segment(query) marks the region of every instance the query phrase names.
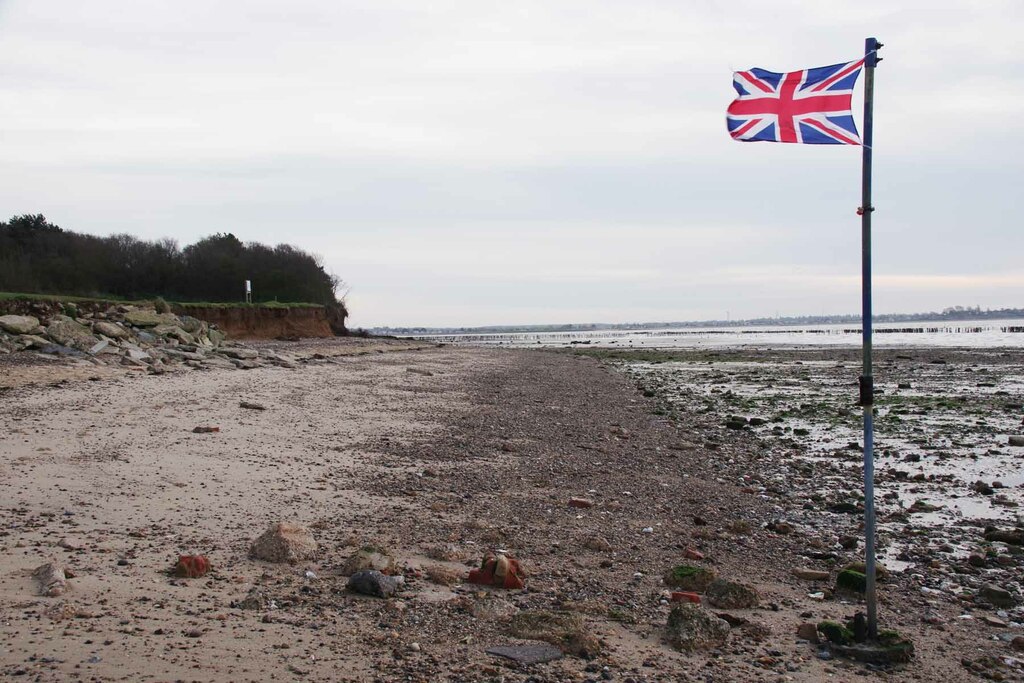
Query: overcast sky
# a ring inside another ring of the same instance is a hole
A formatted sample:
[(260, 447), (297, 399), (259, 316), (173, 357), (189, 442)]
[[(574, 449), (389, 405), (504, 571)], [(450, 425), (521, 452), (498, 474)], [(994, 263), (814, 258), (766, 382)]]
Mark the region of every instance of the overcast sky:
[(323, 256), (327, 267), (347, 281), (353, 326), (650, 321), (859, 311), (860, 148), (733, 142), (725, 132), (724, 112), (732, 97), (731, 71), (756, 66), (781, 71), (850, 61), (862, 54), (864, 37), (875, 34), (886, 45), (876, 79), (875, 212), (876, 312), (931, 310), (953, 305), (1024, 306), (1024, 49), (1024, 4), (1018, 0), (951, 1), (533, 0), (516, 1), (182, 0), (0, 0), (0, 217), (39, 212), (64, 228), (97, 234), (128, 232), (147, 238), (173, 237), (183, 245), (217, 231), (267, 243), (288, 242)]

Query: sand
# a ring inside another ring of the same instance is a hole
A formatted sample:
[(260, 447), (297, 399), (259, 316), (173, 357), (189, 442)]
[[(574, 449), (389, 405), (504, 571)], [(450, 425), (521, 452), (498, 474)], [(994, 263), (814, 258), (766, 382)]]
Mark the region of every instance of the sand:
[[(625, 375), (592, 359), (561, 353), (321, 341), (291, 345), (288, 352), (313, 359), (298, 369), (184, 370), (162, 376), (91, 372), (81, 366), (5, 364), (0, 404), (0, 673), (38, 680), (306, 680), (310, 681), (493, 680), (778, 681), (858, 680), (864, 667), (817, 657), (818, 649), (794, 636), (799, 622), (852, 616), (857, 605), (809, 598), (815, 587), (791, 576), (811, 538), (770, 532), (763, 525), (778, 514), (770, 500), (716, 474), (707, 461), (730, 453), (706, 450), (697, 425), (666, 419)], [(699, 550), (720, 576), (752, 584), (762, 592), (762, 607), (727, 611), (755, 625), (733, 628), (728, 646), (709, 653), (681, 654), (663, 642), (667, 592), (659, 577), (689, 549)], [(1008, 655), (1007, 647), (960, 619), (955, 603), (938, 603), (941, 625), (923, 624), (916, 596), (902, 594), (898, 583), (885, 594), (884, 615), (918, 644), (918, 661), (884, 675), (890, 680), (974, 680), (959, 663), (963, 656)], [(575, 657), (525, 667), (485, 654), (486, 647), (521, 643), (507, 632), (509, 615), (538, 608), (577, 612), (604, 650), (593, 662)], [(347, 594), (341, 565), (367, 543), (391, 552), (408, 579), (398, 598), (383, 600)], [(321, 549), (316, 559), (293, 565), (250, 560), (248, 545), (272, 523), (297, 522), (310, 528)], [(524, 562), (528, 590), (508, 592), (428, 579), (423, 573), (464, 577), (488, 549), (504, 549)], [(71, 571), (70, 589), (61, 597), (39, 597), (31, 572), (49, 559)], [(179, 554), (207, 555), (214, 569), (204, 578), (186, 580), (168, 574)], [(571, 496), (591, 499), (591, 509), (568, 506)], [(218, 427), (215, 433), (193, 433), (194, 427)], [(242, 401), (261, 404), (265, 410), (241, 408)]]

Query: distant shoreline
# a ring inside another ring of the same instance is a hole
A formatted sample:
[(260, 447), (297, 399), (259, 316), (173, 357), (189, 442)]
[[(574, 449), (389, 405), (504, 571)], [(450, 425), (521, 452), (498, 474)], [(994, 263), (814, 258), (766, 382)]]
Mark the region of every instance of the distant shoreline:
[[(628, 323), (566, 323), (543, 325), (508, 325), (465, 327), (375, 327), (368, 329), (372, 334), (401, 336), (442, 334), (504, 334), (659, 330), (683, 328), (728, 328), (861, 324), (860, 314), (844, 314), (842, 315), (796, 316), (731, 320), (716, 320)], [(873, 323), (926, 323), (979, 322), (1024, 319), (1024, 308), (1010, 308), (982, 310), (978, 307), (973, 309), (948, 309), (942, 312), (879, 314), (872, 316)]]

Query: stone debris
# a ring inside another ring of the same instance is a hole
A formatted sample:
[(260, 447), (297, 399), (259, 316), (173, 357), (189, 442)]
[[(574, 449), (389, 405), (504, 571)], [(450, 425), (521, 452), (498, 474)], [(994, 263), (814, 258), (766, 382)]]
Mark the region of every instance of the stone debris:
[(358, 571), (350, 577), (346, 586), (348, 590), (360, 594), (383, 598), (389, 598), (395, 594), (404, 581), (403, 577), (389, 576), (375, 570)]
[(209, 426), (197, 426), (192, 430), (194, 434), (195, 433), (217, 433), (221, 430), (219, 427)]
[(38, 584), (39, 590), (39, 595), (47, 597), (57, 597), (62, 595), (67, 591), (68, 587), (67, 577), (63, 568), (58, 566), (51, 561), (36, 568), (33, 572), (33, 577)]
[(726, 643), (730, 630), (729, 624), (724, 620), (706, 612), (696, 605), (683, 602), (673, 607), (669, 615), (666, 627), (666, 637), (670, 645), (679, 650), (688, 652), (719, 647)]
[(45, 302), (25, 303), (25, 309), (35, 311), (37, 315), (0, 315), (0, 352), (33, 351), (67, 357), (79, 358), (102, 365), (119, 365), (139, 368), (151, 374), (161, 374), (177, 365), (188, 365), (197, 369), (250, 369), (271, 365), (293, 369), (298, 367), (296, 360), (272, 351), (260, 351), (226, 340), (225, 335), (205, 322), (189, 316), (179, 316), (130, 305), (95, 306), (90, 312), (65, 304), (56, 305)]
[(309, 530), (305, 527), (297, 524), (285, 522), (279, 522), (272, 525), (258, 538), (252, 543), (249, 554), (251, 558), (277, 563), (293, 563), (313, 559), (316, 555), (318, 548), (316, 541)]
[(239, 407), (245, 409), (261, 411), (266, 410), (264, 405), (247, 401), (240, 401)]

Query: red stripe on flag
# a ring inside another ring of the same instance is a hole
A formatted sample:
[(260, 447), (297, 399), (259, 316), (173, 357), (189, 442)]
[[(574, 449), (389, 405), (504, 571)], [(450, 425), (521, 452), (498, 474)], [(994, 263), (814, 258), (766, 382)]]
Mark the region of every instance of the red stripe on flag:
[(800, 120), (800, 123), (808, 125), (818, 129), (830, 136), (840, 140), (846, 144), (855, 145), (859, 145), (859, 142), (851, 138), (845, 136), (825, 126), (819, 122), (811, 119)]
[(845, 69), (841, 70), (832, 76), (811, 88), (811, 90), (817, 92), (825, 89), (835, 82), (844, 78), (854, 71), (860, 68), (863, 64), (864, 60), (862, 59), (851, 64)]
[(733, 138), (737, 138), (743, 135), (752, 128), (758, 124), (763, 120), (761, 119), (753, 119), (739, 128), (732, 131), (730, 133)]
[(775, 90), (750, 72), (737, 72), (751, 82), (755, 86), (764, 92), (769, 93), (773, 93)]

